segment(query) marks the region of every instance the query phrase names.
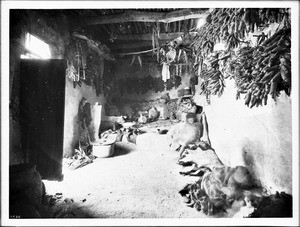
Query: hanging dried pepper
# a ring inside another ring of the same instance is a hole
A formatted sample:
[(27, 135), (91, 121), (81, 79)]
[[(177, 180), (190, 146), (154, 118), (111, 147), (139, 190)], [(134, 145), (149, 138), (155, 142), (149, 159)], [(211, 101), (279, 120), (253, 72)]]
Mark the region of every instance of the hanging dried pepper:
[(237, 88), (237, 98), (241, 93), (245, 93), (245, 104), (251, 108), (255, 106), (263, 105), (267, 105), (268, 93), (276, 102), (276, 98), (283, 89), (287, 95), (290, 95), (291, 85), (291, 71), (290, 64), (291, 66), (290, 55), (291, 51), (290, 32), (291, 32), (290, 28), (283, 28), (275, 33), (275, 34), (256, 47), (246, 47), (239, 50), (236, 57), (232, 59), (230, 64), (233, 65), (235, 84)]

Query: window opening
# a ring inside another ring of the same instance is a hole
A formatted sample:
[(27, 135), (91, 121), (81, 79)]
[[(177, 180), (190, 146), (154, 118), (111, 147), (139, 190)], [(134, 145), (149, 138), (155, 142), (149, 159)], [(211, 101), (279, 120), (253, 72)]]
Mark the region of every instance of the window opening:
[(24, 55), (21, 55), (21, 58), (24, 59), (50, 59), (51, 57), (50, 46), (46, 43), (40, 39), (34, 36), (29, 33), (27, 33), (25, 39), (25, 47), (27, 51), (28, 52)]

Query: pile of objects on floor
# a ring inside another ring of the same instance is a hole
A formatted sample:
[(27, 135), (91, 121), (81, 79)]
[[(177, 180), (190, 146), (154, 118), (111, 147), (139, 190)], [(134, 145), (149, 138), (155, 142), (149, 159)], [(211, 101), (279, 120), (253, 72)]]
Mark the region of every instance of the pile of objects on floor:
[(69, 158), (63, 158), (63, 165), (67, 167), (69, 168), (67, 169), (74, 170), (85, 166), (88, 164), (92, 163), (95, 158), (92, 153), (91, 147), (90, 145), (85, 147), (85, 150), (81, 145), (80, 147), (80, 142), (79, 145), (78, 149), (75, 148), (75, 151), (73, 156)]
[(189, 207), (193, 207), (199, 211), (201, 211), (208, 215), (226, 214), (229, 209), (235, 204), (240, 204), (239, 210), (232, 217), (292, 217), (292, 196), (283, 192), (272, 194), (267, 192), (267, 190), (257, 185), (246, 167), (242, 166), (237, 166), (234, 168), (224, 165), (217, 156), (215, 152), (212, 148), (206, 148), (199, 146), (196, 150), (186, 149), (178, 164), (184, 166), (189, 170), (180, 172), (180, 174), (199, 177), (197, 181), (186, 185), (179, 192), (184, 199), (184, 201)]
[[(169, 93), (166, 93), (154, 100), (142, 101), (129, 100), (125, 100), (121, 103), (120, 101), (112, 103), (112, 102), (105, 104), (105, 111), (107, 116), (116, 116), (114, 117), (122, 116), (126, 122), (130, 122), (134, 121), (143, 124), (159, 120), (160, 119), (176, 119), (178, 114), (178, 98), (172, 99), (170, 98)], [(112, 112), (113, 107), (114, 111)]]
[(224, 215), (229, 214), (235, 217), (292, 217), (292, 196), (284, 192), (272, 194), (265, 189), (261, 187), (259, 181), (251, 176), (248, 168), (244, 166), (240, 166), (232, 167), (224, 165), (215, 152), (211, 145), (208, 133), (208, 125), (204, 111), (199, 114), (189, 112), (185, 116), (185, 121), (177, 124), (170, 128), (168, 134), (170, 142), (169, 144), (170, 148), (179, 152), (179, 157), (178, 164), (182, 166), (183, 170), (180, 174), (186, 176), (192, 176), (198, 178), (195, 182), (185, 185), (179, 192), (188, 206), (193, 207), (202, 212), (208, 215)]

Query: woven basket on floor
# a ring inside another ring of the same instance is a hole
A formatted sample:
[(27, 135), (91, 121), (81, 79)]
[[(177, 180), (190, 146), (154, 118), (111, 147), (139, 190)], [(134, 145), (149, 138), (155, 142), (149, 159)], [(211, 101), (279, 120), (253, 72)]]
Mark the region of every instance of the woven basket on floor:
[(111, 157), (113, 155), (114, 151), (114, 147), (115, 143), (111, 144), (105, 144), (97, 145), (93, 145), (93, 155), (98, 158), (104, 158)]
[(117, 138), (117, 134), (116, 133), (110, 134), (106, 135), (99, 143), (94, 142), (92, 150), (94, 156), (100, 158), (104, 158), (111, 157), (114, 153), (114, 146)]

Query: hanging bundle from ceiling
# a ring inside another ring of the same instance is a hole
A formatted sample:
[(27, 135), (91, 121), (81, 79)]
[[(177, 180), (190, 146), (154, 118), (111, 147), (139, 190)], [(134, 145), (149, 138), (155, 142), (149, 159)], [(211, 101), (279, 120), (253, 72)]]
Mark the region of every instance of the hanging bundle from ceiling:
[(251, 108), (254, 106), (266, 105), (269, 93), (276, 102), (276, 98), (283, 89), (289, 96), (291, 89), (291, 58), (290, 60), (291, 52), (291, 42), (290, 38), (291, 32), (290, 28), (283, 28), (278, 31), (272, 36), (260, 45), (255, 47), (246, 47), (239, 50), (236, 57), (231, 62), (234, 68), (234, 77), (237, 90), (237, 99), (239, 99), (241, 94), (246, 93), (245, 100), (245, 104)]
[[(228, 77), (234, 78), (237, 89), (237, 100), (242, 93), (246, 94), (245, 100), (245, 104), (251, 108), (256, 105), (267, 104), (268, 93), (275, 100), (283, 89), (289, 96), (291, 88), (290, 49), (291, 42), (290, 37), (290, 9), (282, 8), (277, 8), (261, 9), (255, 8), (225, 9), (214, 9), (206, 19), (206, 24), (198, 30), (198, 33), (191, 45), (193, 48), (198, 62), (194, 63), (196, 73), (206, 81), (201, 84), (202, 93), (210, 94), (208, 91), (217, 83), (209, 84), (212, 79), (207, 79), (207, 71), (202, 70), (204, 61), (210, 56), (214, 49), (215, 44), (221, 42), (225, 43), (227, 52), (230, 53), (230, 58), (223, 63), (222, 73)], [(273, 36), (269, 38), (262, 32), (258, 37), (257, 46), (253, 47), (245, 40), (247, 35), (261, 28), (262, 29), (275, 22), (278, 23), (281, 30), (277, 31)], [(221, 61), (217, 58), (216, 63)], [(233, 51), (237, 51), (236, 56)]]
[(288, 18), (290, 9), (286, 8), (267, 8), (269, 9), (261, 8), (238, 8), (240, 9), (232, 8), (216, 8), (207, 16), (206, 20), (206, 24), (199, 29), (196, 37), (191, 45), (195, 50), (197, 55), (201, 53), (206, 56), (213, 51), (213, 46), (217, 43), (221, 42), (225, 42), (229, 51), (239, 46), (239, 44), (244, 42), (245, 36), (251, 32), (254, 32), (255, 28), (261, 27), (265, 27), (274, 22), (279, 23), (283, 21), (286, 24), (288, 24), (290, 20)]

